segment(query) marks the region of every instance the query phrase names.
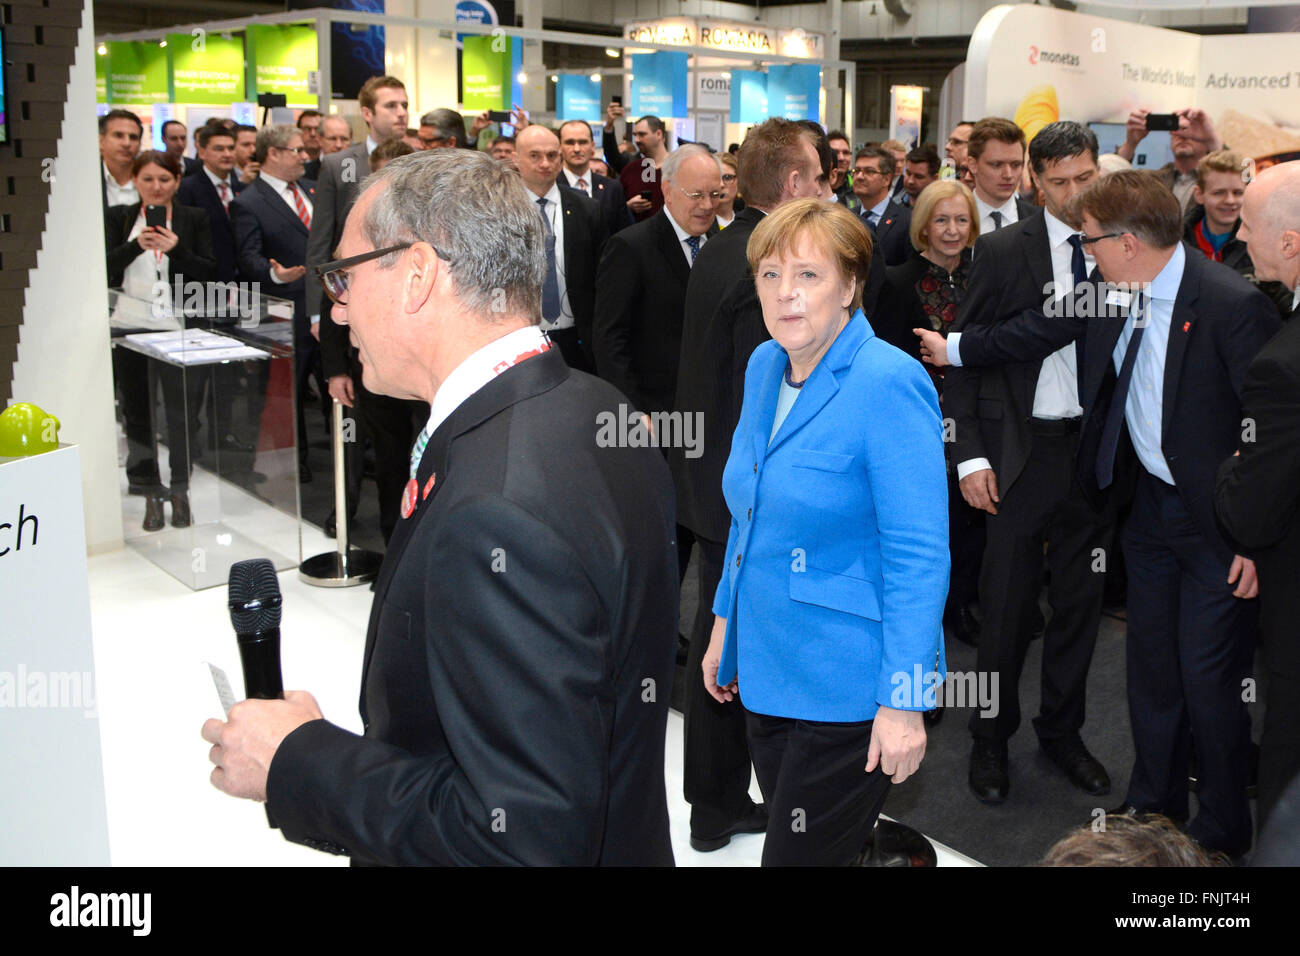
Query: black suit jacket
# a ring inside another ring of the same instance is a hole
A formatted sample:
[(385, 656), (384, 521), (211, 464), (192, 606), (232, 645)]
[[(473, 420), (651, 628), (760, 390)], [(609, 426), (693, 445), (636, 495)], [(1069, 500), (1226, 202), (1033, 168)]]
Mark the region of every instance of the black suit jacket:
[[(602, 211), (607, 234), (612, 235), (622, 229), (633, 224), (633, 218), (626, 205), (626, 197), (620, 181), (591, 172), (592, 194), (589, 198), (597, 202)], [(557, 184), (562, 188), (570, 188), (564, 170), (557, 177)]]
[[(880, 307), (875, 316), (868, 316), (877, 336), (920, 361), (920, 339), (911, 331), (915, 328), (931, 329), (933, 325), (930, 316), (926, 313), (916, 288), (917, 283), (930, 271), (932, 263), (919, 252), (915, 252), (904, 264), (887, 268), (885, 286), (880, 299)], [(969, 277), (970, 250), (963, 250), (964, 273), (960, 267), (954, 275)], [(966, 288), (959, 288), (956, 297), (959, 305), (966, 295)]]
[[(691, 268), (665, 210), (608, 238), (597, 275), (593, 343), (596, 372), (625, 394), (635, 409), (646, 413), (673, 408), (682, 335), (684, 298)], [(711, 238), (717, 234), (716, 223), (707, 234)], [(709, 238), (702, 249), (715, 239)]]
[(320, 316), (320, 350), (324, 375), (330, 377), (349, 373), (349, 356), (350, 344), (346, 327), (336, 325), (330, 318), (330, 304), (315, 273), (315, 267), (334, 258), (334, 251), (340, 241), (346, 217), (356, 197), (360, 183), (369, 173), (367, 142), (363, 141), (323, 157), (314, 203), (312, 223), (307, 246), (307, 280), (304, 300), (307, 314)]
[(288, 840), (382, 864), (672, 865), (663, 767), (664, 742), (678, 609), (672, 494), (665, 464), (655, 448), (598, 447), (591, 430), (621, 399), (606, 383), (567, 368), (557, 348), (507, 370), (464, 402), (433, 434), (421, 459), (415, 485), (423, 490), (414, 513), (396, 526), (376, 586), (362, 672), (362, 738), (320, 719), (297, 728), (280, 746), (268, 771), (268, 806)]
[[(216, 262), (207, 212), (186, 206), (173, 202), (170, 229), (177, 235), (178, 243), (168, 254), (170, 282), (182, 277), (184, 281), (207, 282), (215, 279)], [(127, 240), (139, 216), (141, 203), (110, 207), (105, 214), (105, 237), (107, 257), (107, 278), (109, 288), (122, 287), (125, 270), (138, 256), (146, 252), (136, 239)]]
[(189, 177), (198, 173), (203, 168), (203, 163), (196, 158), (183, 156), (183, 177)]
[[(176, 192), (176, 202), (191, 207), (203, 209), (207, 214), (211, 228), (212, 242), (217, 264), (215, 279), (222, 282), (230, 282), (236, 280), (238, 272), (234, 233), (230, 216), (222, 204), (218, 191), (206, 174), (185, 176)], [(232, 172), (228, 179), (232, 192), (232, 200), (246, 187)]]
[(1300, 638), (1295, 621), (1300, 620), (1300, 489), (1300, 323), (1293, 317), (1261, 350), (1247, 370), (1242, 391), (1243, 433), (1239, 455), (1227, 458), (1218, 470), (1215, 500), (1217, 513), (1227, 537), (1237, 551), (1255, 559), (1260, 581), (1261, 622), (1266, 659), (1270, 669), (1300, 680)]
[(578, 337), (589, 362), (594, 361), (591, 346), (596, 291), (596, 269), (606, 242), (607, 235), (601, 209), (593, 200), (566, 186), (561, 186), (559, 190), (563, 217), (564, 273), (566, 292), (574, 317)]
[[(1173, 312), (1163, 379), (1161, 449), (1183, 502), (1207, 541), (1229, 561), (1233, 550), (1222, 534), (1214, 510), (1216, 473), (1221, 463), (1239, 447), (1242, 434), (1242, 396), (1247, 367), (1280, 326), (1272, 301), (1229, 268), (1196, 255), (1188, 255)], [(999, 324), (969, 329), (959, 342), (963, 364), (978, 366), (1045, 356), (1073, 340), (1080, 345), (1080, 399), (1084, 412), (1078, 459), (1078, 478), (1085, 493), (1100, 508), (1113, 494), (1099, 490), (1095, 475), (1097, 451), (1117, 379), (1112, 355), (1126, 321), (1126, 310), (1110, 308), (1094, 309), (1076, 305), (1049, 319), (1033, 312)], [(1119, 498), (1128, 496), (1140, 466), (1124, 427), (1112, 487)], [(1075, 290), (1075, 298), (1104, 303), (1104, 286), (1095, 270), (1090, 282)], [(973, 281), (968, 300), (975, 294)]]
[[(911, 209), (892, 200), (886, 207), (873, 230), (874, 248), (875, 254), (881, 257), (886, 267), (901, 265), (911, 257), (913, 250), (909, 234), (911, 215)], [(865, 210), (859, 215), (866, 222)]]
[[(1030, 425), (1042, 357), (983, 369), (966, 359), (965, 338), (962, 343), (964, 367), (947, 369), (944, 378), (944, 415), (954, 420), (955, 438), (949, 453), (955, 465), (976, 458), (989, 459), (1001, 494), (1010, 489), (1023, 470), (1033, 443)], [(962, 332), (1006, 321), (1028, 310), (1042, 309), (1053, 275), (1046, 221), (1041, 210), (1020, 221), (978, 238), (967, 291), (951, 330)]]
[(303, 176), (314, 181), (319, 179), (323, 156), (316, 159), (306, 161), (304, 165), (304, 171)]
[[(273, 258), (284, 268), (305, 263), (308, 229), (284, 200), (266, 181), (259, 177), (230, 204), (230, 213), (235, 236), (239, 272), (242, 280), (259, 282), (264, 293), (292, 300), (294, 307), (294, 327), (299, 346), (310, 345), (309, 321), (305, 303), (305, 277), (283, 284), (272, 282), (269, 260)], [(314, 202), (315, 184), (300, 178), (296, 183)]]

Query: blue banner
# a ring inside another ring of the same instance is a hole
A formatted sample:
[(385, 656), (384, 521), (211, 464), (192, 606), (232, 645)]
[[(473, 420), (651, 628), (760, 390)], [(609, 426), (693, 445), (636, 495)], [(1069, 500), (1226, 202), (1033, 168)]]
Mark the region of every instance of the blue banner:
[(820, 66), (807, 64), (790, 64), (786, 65), (773, 65), (768, 68), (767, 81), (768, 106), (770, 115), (796, 120), (807, 120), (819, 121), (820, 78)]
[(676, 52), (657, 52), (649, 54), (635, 54), (631, 57), (633, 77), (631, 82), (630, 111), (632, 118), (650, 114), (661, 117), (685, 117), (687, 113), (687, 88), (688, 54)]
[(731, 101), (729, 118), (731, 123), (752, 124), (760, 123), (768, 119), (767, 75), (761, 72), (735, 69), (731, 71), (730, 87)]
[(601, 107), (601, 82), (588, 75), (573, 75), (561, 74), (558, 78), (556, 98), (557, 118), (561, 122), (571, 120), (585, 120), (591, 123), (603, 123), (603, 111)]

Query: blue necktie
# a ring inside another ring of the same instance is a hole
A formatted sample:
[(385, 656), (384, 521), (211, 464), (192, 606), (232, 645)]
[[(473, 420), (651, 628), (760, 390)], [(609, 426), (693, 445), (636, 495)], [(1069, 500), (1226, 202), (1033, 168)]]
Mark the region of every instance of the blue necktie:
[(692, 266), (698, 254), (701, 240), (699, 236), (690, 236), (685, 240), (690, 250), (690, 262)]
[(1134, 328), (1123, 359), (1104, 425), (1097, 454), (1096, 477), (1100, 490), (1109, 487), (1113, 480), (1114, 464), (1117, 452), (1121, 427), (1124, 421), (1127, 395), (1146, 322), (1144, 312), (1144, 297), (1139, 293), (1134, 318)]
[(546, 208), (549, 201), (543, 196), (537, 200), (544, 225), (545, 233), (547, 271), (543, 287), (542, 306), (542, 314), (544, 319), (549, 322), (558, 318), (561, 312), (561, 307), (556, 266), (555, 237)]
[(1072, 257), (1071, 264), (1073, 276), (1074, 287), (1077, 288), (1087, 282), (1087, 272), (1085, 256), (1082, 245), (1080, 234), (1071, 234), (1068, 240), (1072, 248)]

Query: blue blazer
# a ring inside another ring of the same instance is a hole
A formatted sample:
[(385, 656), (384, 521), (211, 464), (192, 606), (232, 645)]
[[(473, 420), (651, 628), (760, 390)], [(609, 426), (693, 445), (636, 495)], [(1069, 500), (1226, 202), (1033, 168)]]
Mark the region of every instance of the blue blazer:
[(937, 684), (946, 672), (941, 622), (949, 578), (947, 491), (941, 421), (935, 389), (921, 364), (877, 337), (860, 309), (854, 314), (813, 371), (770, 445), (769, 440), (788, 354), (773, 340), (758, 347), (748, 365), (742, 411), (723, 478), (723, 490), (732, 518), (723, 573), (712, 609), (728, 621), (718, 681), (724, 687), (736, 676), (745, 708), (765, 715), (844, 723), (872, 719), (880, 705), (906, 710), (933, 709)]

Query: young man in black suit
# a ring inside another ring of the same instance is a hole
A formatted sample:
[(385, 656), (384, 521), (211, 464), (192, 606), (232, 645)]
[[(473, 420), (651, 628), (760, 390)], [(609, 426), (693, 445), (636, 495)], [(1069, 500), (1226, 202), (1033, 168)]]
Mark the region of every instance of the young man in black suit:
[[(677, 609), (671, 483), (661, 456), (654, 449), (595, 441), (601, 416), (615, 413), (622, 397), (605, 383), (568, 368), (537, 327), (545, 265), (543, 224), (514, 174), (483, 153), (430, 151), (388, 165), (356, 203), (337, 251), (350, 264), (331, 275), (334, 317), (358, 340), (368, 389), (430, 402), (431, 414), (415, 450), (402, 513), (377, 584), (362, 670), (362, 737), (327, 723), (310, 693), (291, 690), (284, 700), (240, 702), (225, 721), (205, 723), (215, 786), (235, 796), (265, 799), (285, 838), (369, 864), (672, 865), (664, 778), (664, 740)], [(378, 250), (365, 236), (378, 226)]]
[(704, 853), (725, 846), (736, 833), (765, 831), (766, 811), (754, 805), (748, 794), (751, 766), (743, 710), (716, 702), (705, 690), (699, 675), (713, 625), (711, 598), (719, 582), (731, 517), (722, 496), (721, 478), (739, 416), (745, 369), (754, 348), (768, 337), (746, 255), (747, 240), (763, 217), (791, 199), (818, 196), (820, 163), (812, 132), (794, 121), (774, 117), (750, 130), (739, 152), (739, 182), (749, 202), (731, 224), (702, 248), (686, 287), (675, 408), (685, 415), (702, 415), (707, 438), (697, 451), (676, 447), (668, 451), (677, 494), (678, 522), (692, 532), (697, 543), (701, 598), (692, 631), (688, 658), (684, 737), (684, 793), (691, 806), (691, 844)]
[(559, 134), (563, 164), (560, 175), (556, 179), (557, 185), (570, 187), (600, 204), (605, 221), (607, 234), (612, 235), (633, 222), (622, 186), (618, 181), (596, 173), (590, 168), (594, 154), (594, 141), (590, 124), (580, 120), (569, 120), (560, 125)]
[[(207, 124), (196, 130), (195, 137), (200, 163), (199, 173), (183, 177), (175, 199), (180, 204), (205, 210), (210, 224), (212, 241), (217, 264), (214, 280), (221, 283), (233, 283), (239, 278), (235, 239), (229, 208), (235, 197), (247, 187), (233, 173), (235, 160), (234, 133), (221, 124)], [(223, 450), (247, 455), (256, 451), (253, 445), (240, 439), (233, 431), (233, 402), (241, 369), (238, 364), (224, 363), (213, 367), (213, 413), (215, 420), (215, 438)]]
[[(415, 435), (411, 402), (371, 393), (361, 384), (355, 349), (350, 345), (347, 330), (331, 321), (327, 301), (313, 270), (333, 257), (360, 183), (369, 174), (369, 156), (379, 142), (402, 134), (409, 119), (408, 95), (401, 80), (391, 75), (369, 79), (358, 94), (360, 110), (368, 129), (365, 140), (323, 156), (315, 213), (307, 247), (307, 264), (310, 274), (306, 292), (306, 309), (319, 339), (322, 364), (330, 396), (354, 411), (373, 447), (381, 531), (386, 541), (397, 523), (402, 487), (407, 479), (405, 460)], [(349, 512), (354, 513), (360, 496), (364, 443), (356, 440), (345, 445)], [(325, 534), (333, 536), (337, 516), (331, 514), (325, 523)], [(337, 125), (331, 116), (329, 126)]]
[(265, 128), (259, 132), (253, 159), (261, 166), (258, 178), (231, 203), (230, 213), (234, 231), (240, 275), (246, 281), (258, 282), (263, 292), (292, 300), (294, 336), (300, 481), (311, 481), (305, 423), (305, 391), (308, 378), (315, 374), (320, 392), (325, 392), (317, 342), (311, 333), (305, 301), (305, 263), (308, 234), (314, 209), (315, 184), (302, 178), (304, 163), (301, 133), (293, 126), (286, 125)]
[(1233, 544), (1256, 560), (1259, 580), (1265, 710), (1258, 779), (1257, 833), (1273, 814), (1288, 783), (1300, 775), (1300, 637), (1295, 622), (1300, 619), (1300, 477), (1300, 305), (1300, 162), (1291, 162), (1265, 169), (1246, 189), (1237, 236), (1245, 240), (1258, 280), (1278, 283), (1290, 291), (1290, 314), (1281, 331), (1264, 346), (1246, 372), (1242, 393), (1243, 433), (1238, 452), (1219, 468), (1216, 492), (1217, 515)]
[(1194, 749), (1198, 770), (1198, 812), (1186, 831), (1208, 848), (1237, 856), (1251, 845), (1251, 821), (1246, 792), (1250, 729), (1243, 693), (1254, 653), (1258, 589), (1254, 563), (1231, 546), (1215, 517), (1214, 498), (1217, 468), (1242, 444), (1242, 390), (1247, 368), (1280, 324), (1270, 300), (1229, 268), (1193, 253), (1181, 242), (1182, 218), (1177, 198), (1157, 179), (1142, 171), (1124, 171), (1101, 178), (1075, 200), (1085, 244), (1093, 246), (1100, 277), (1083, 284), (1050, 320), (1033, 313), (940, 338), (922, 333), (923, 350), (937, 365), (952, 360), (974, 366), (1031, 360), (1074, 340), (1082, 352), (1080, 394), (1084, 410), (1076, 477), (1090, 499), (1100, 506), (1109, 498), (1132, 498), (1132, 510), (1121, 534), (1128, 577), (1128, 694), (1136, 757), (1122, 813), (1158, 812), (1180, 821), (1189, 816), (1188, 767)]
[(558, 184), (557, 177), (561, 164), (561, 144), (555, 133), (543, 126), (531, 124), (517, 135), (515, 162), (525, 186), (533, 196), (547, 228), (547, 276), (543, 286), (542, 329), (559, 348), (570, 366), (588, 372), (594, 371), (591, 343), (595, 294), (596, 267), (606, 242), (606, 231), (601, 211), (594, 201), (567, 187)]
[(988, 117), (973, 124), (966, 145), (966, 161), (973, 174), (973, 188), (979, 214), (979, 235), (986, 235), (1031, 216), (1038, 211), (1037, 207), (1019, 197), (1025, 159), (1026, 142), (1023, 131), (1012, 121), (999, 117)]
[(900, 265), (912, 256), (912, 249), (909, 236), (910, 210), (893, 200), (890, 191), (895, 165), (894, 155), (882, 147), (864, 147), (855, 155), (853, 190), (861, 205), (859, 215), (871, 231), (875, 241), (874, 250), (886, 266)]
[[(974, 714), (969, 722), (973, 740), (968, 784), (979, 800), (993, 805), (1006, 799), (1010, 783), (1006, 744), (1020, 725), (1019, 678), (1035, 626), (1045, 558), (1052, 573), (1048, 597), (1053, 614), (1044, 632), (1042, 699), (1034, 725), (1041, 746), (1076, 786), (1091, 794), (1109, 793), (1110, 777), (1082, 743), (1087, 677), (1100, 621), (1105, 569), (1094, 567), (1093, 552), (1111, 546), (1113, 514), (1095, 512), (1072, 477), (1082, 418), (1076, 346), (1070, 343), (1045, 358), (987, 369), (953, 368), (944, 380), (944, 409), (956, 428), (951, 450), (963, 501), (986, 514), (986, 542), (979, 573), (981, 620), (977, 670), (998, 675), (1001, 704), (995, 717)], [(1098, 176), (1096, 135), (1076, 122), (1050, 124), (1036, 137), (1031, 155), (1032, 173), (1047, 198), (1047, 207), (978, 240), (968, 287), (953, 330), (993, 325), (1062, 299), (1084, 280), (1093, 266), (1068, 219), (1067, 204)]]

